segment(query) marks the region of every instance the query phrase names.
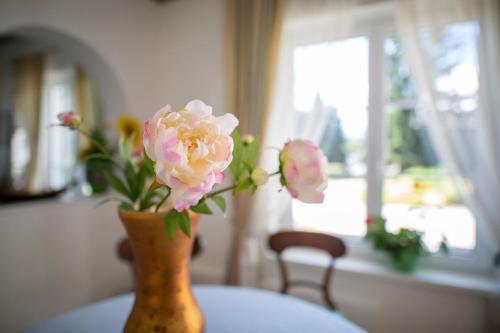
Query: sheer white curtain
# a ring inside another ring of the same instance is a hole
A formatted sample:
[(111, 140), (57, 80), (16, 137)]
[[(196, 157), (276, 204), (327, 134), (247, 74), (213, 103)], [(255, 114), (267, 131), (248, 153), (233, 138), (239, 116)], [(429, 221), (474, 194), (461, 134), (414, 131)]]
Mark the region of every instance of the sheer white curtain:
[(500, 39), (500, 9), (498, 0), (401, 0), (395, 2), (397, 25), (416, 84), (418, 93), (432, 138), (443, 161), (456, 179), (466, 202), (475, 214), (481, 239), (486, 240), (488, 251), (498, 251), (500, 247), (500, 95), (499, 43)]
[[(293, 98), (293, 83), (294, 79), (293, 56), (293, 50), (298, 46), (344, 38), (351, 30), (353, 19), (352, 13), (357, 1), (347, 0), (287, 0), (286, 5), (279, 55), (274, 97), (268, 123), (267, 134), (263, 141), (264, 152), (261, 161), (261, 165), (270, 172), (278, 170), (279, 165), (277, 148), (281, 148), (288, 139), (299, 137), (319, 141), (330, 111), (325, 108), (316, 107), (311, 117), (300, 118), (294, 107)], [(278, 177), (272, 177), (269, 184), (259, 189), (253, 213), (250, 233), (247, 243), (247, 248), (243, 266), (244, 272), (245, 284), (254, 284), (260, 281), (262, 270), (261, 260), (263, 256), (269, 231), (291, 227), (291, 202), (290, 195), (285, 190), (278, 192), (281, 188)], [(302, 126), (296, 127), (300, 121)]]
[(46, 56), (43, 78), (39, 126), (38, 135), (38, 155), (36, 167), (36, 176), (35, 180), (38, 187), (47, 191), (61, 189), (69, 185), (74, 176), (74, 172), (77, 161), (78, 143), (78, 136), (76, 132), (59, 127), (51, 126), (58, 123), (57, 115), (62, 112), (75, 109), (75, 104), (73, 91), (76, 67), (63, 57), (56, 54)]
[[(331, 41), (347, 37), (352, 30), (354, 19), (353, 13), (358, 1), (347, 0), (317, 0), (311, 1), (289, 0), (284, 22), (278, 66), (278, 71), (272, 110), (268, 124), (267, 136), (264, 140), (264, 147), (268, 147), (263, 156), (263, 164), (269, 170), (277, 170), (279, 164), (275, 148), (281, 147), (288, 139), (295, 138), (309, 139), (319, 143), (331, 110), (323, 106), (318, 95), (309, 117), (304, 117), (295, 109), (294, 100), (294, 70), (293, 57), (295, 48), (309, 44)], [(286, 192), (279, 195), (265, 195), (281, 187), (278, 179), (273, 179), (273, 183), (260, 196), (261, 200), (267, 202), (262, 207), (267, 207), (267, 211), (263, 209), (259, 211), (267, 218), (264, 227), (274, 229), (287, 226), (291, 221), (291, 217), (287, 217), (284, 213), (290, 211), (290, 197)]]

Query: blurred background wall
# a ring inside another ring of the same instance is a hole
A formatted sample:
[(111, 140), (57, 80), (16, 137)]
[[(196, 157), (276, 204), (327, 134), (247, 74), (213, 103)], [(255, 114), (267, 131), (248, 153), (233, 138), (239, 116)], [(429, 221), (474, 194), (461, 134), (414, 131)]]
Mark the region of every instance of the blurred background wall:
[[(167, 102), (177, 107), (194, 98), (201, 98), (219, 114), (232, 111), (225, 109), (224, 0), (177, 0), (161, 5), (145, 0), (94, 0), (80, 1), (47, 0), (43, 1), (0, 0), (0, 33), (38, 34), (66, 46), (79, 58), (101, 93), (105, 118), (111, 124), (119, 113), (130, 113), (144, 120)], [(98, 199), (83, 199), (66, 203), (56, 202), (26, 203), (0, 207), (0, 332), (12, 332), (33, 325), (72, 308), (128, 291), (131, 286), (129, 269), (116, 259), (115, 244), (124, 233), (112, 204), (94, 208)], [(488, 292), (446, 287), (433, 284), (358, 272), (351, 267), (339, 270), (335, 281), (335, 292), (346, 316), (373, 332), (464, 332), (483, 331), (487, 324)], [(221, 283), (224, 277), (230, 230), (230, 216), (215, 215), (204, 219), (200, 230), (205, 243), (203, 254), (193, 264), (194, 282)], [(271, 268), (267, 269), (261, 286), (276, 288), (277, 278), (273, 258), (268, 257)], [(298, 265), (299, 274), (316, 274), (317, 270), (305, 265)], [(307, 298), (319, 302), (314, 294), (304, 294)]]

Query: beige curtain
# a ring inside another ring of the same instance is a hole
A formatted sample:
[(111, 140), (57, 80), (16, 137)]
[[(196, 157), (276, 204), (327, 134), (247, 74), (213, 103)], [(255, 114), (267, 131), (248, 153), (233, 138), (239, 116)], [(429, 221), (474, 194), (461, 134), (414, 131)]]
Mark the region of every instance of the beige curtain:
[[(100, 116), (100, 105), (97, 91), (86, 73), (81, 67), (77, 67), (76, 71), (74, 88), (75, 104), (75, 109), (74, 111), (81, 115), (83, 120), (82, 127), (88, 134), (93, 130), (98, 127), (101, 121)], [(84, 148), (90, 144), (89, 140), (86, 136), (80, 135), (80, 147)]]
[(14, 60), (14, 77), (15, 81), (14, 92), (14, 104), (16, 123), (20, 126), (25, 128), (29, 134), (30, 153), (31, 157), (27, 171), (27, 190), (33, 192), (37, 192), (36, 176), (38, 160), (38, 152), (39, 130), (43, 78), (44, 55), (29, 55), (31, 56), (21, 57)]
[[(227, 26), (227, 99), (228, 111), (233, 113), (240, 119), (239, 131), (243, 134), (247, 133), (262, 136), (267, 120), (271, 102), (272, 90), (276, 67), (279, 39), (281, 30), (284, 0), (227, 0), (226, 4)], [(235, 211), (233, 225), (233, 233), (226, 278), (226, 284), (237, 285), (241, 283), (240, 274), (244, 243), (248, 233), (251, 209), (253, 200), (250, 195), (246, 193), (235, 197)]]

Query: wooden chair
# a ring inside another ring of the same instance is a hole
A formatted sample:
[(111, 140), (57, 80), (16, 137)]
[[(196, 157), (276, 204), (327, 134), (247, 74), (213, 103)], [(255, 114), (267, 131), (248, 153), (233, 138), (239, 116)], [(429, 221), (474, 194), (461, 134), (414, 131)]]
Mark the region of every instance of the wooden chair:
[[(295, 286), (299, 286), (308, 287), (321, 290), (323, 294), (323, 298), (328, 307), (332, 309), (336, 309), (336, 305), (330, 296), (330, 282), (333, 275), (333, 264), (335, 259), (346, 254), (346, 246), (342, 240), (331, 235), (311, 232), (293, 231), (282, 231), (269, 236), (269, 246), (273, 251), (277, 253), (278, 262), (282, 280), (282, 284), (281, 293), (287, 293), (290, 287)], [(282, 252), (291, 247), (309, 247), (325, 251), (331, 256), (331, 261), (324, 274), (322, 283), (302, 280), (290, 280), (288, 274), (287, 267), (282, 257)]]
[[(128, 238), (129, 237), (125, 237), (119, 241), (116, 248), (117, 254), (119, 258), (129, 264), (133, 275), (133, 270), (134, 256), (131, 244)], [(200, 236), (196, 236), (194, 240), (192, 249), (191, 258), (193, 258), (201, 254), (203, 248), (201, 243)]]

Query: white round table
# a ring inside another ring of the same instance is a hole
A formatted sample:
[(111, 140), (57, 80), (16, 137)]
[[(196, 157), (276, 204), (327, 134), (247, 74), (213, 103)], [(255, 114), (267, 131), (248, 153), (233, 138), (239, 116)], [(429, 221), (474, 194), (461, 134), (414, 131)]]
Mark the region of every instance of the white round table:
[[(206, 318), (206, 333), (325, 333), (329, 332), (342, 333), (361, 333), (365, 331), (334, 312), (294, 297), (266, 290), (236, 287), (216, 286), (194, 286), (194, 292)], [(133, 294), (128, 294), (112, 298), (68, 312), (36, 326), (26, 331), (30, 333), (96, 333), (100, 332), (113, 333), (122, 333), (123, 327), (133, 303)]]

